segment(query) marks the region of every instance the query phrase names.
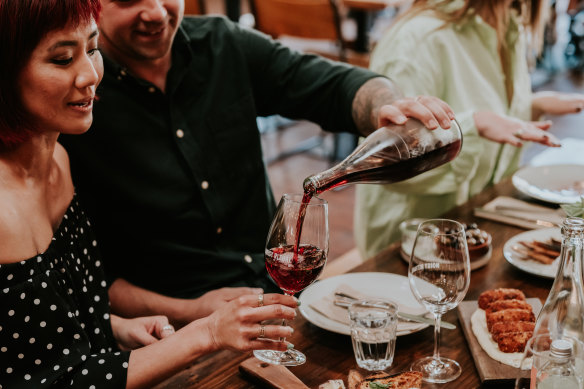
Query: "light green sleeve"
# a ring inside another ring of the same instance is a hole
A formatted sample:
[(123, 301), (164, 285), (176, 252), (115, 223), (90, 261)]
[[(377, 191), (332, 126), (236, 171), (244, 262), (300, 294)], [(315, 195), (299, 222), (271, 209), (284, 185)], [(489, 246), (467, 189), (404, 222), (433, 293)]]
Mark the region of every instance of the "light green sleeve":
[[(372, 70), (382, 73), (398, 84), (406, 96), (427, 95), (435, 96), (447, 102), (454, 108), (455, 104), (448, 101), (450, 96), (457, 96), (451, 85), (447, 85), (451, 69), (444, 69), (450, 62), (458, 63), (456, 56), (461, 51), (450, 50), (447, 41), (448, 31), (429, 34), (411, 31), (415, 24), (406, 25), (396, 29), (397, 33), (386, 36), (374, 53), (371, 65)], [(463, 134), (463, 144), (461, 152), (453, 161), (413, 178), (396, 184), (386, 185), (387, 189), (397, 192), (413, 194), (443, 194), (461, 192), (461, 187), (465, 186), (478, 167), (481, 142), (474, 124), (472, 111), (454, 112)]]

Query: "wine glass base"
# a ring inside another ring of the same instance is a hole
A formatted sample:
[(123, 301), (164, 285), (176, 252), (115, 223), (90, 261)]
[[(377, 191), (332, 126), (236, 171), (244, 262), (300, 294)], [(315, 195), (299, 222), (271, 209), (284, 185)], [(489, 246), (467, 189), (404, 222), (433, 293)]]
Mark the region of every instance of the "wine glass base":
[(255, 350), (253, 353), (256, 358), (264, 362), (272, 364), (287, 366), (297, 366), (305, 363), (306, 359), (305, 355), (301, 352), (295, 349), (291, 349), (284, 352), (280, 351), (270, 350)]
[(421, 372), (423, 376), (422, 379), (427, 382), (434, 383), (444, 383), (452, 381), (459, 377), (461, 373), (461, 367), (456, 361), (446, 358), (435, 359), (434, 357), (426, 357), (416, 361), (410, 366), (410, 370)]

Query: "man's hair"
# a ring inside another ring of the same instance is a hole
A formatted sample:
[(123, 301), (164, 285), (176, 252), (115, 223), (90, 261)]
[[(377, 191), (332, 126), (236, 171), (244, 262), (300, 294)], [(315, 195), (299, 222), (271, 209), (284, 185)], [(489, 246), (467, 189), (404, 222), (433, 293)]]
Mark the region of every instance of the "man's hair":
[(44, 36), (49, 33), (70, 26), (76, 27), (93, 19), (97, 22), (101, 8), (100, 0), (0, 0), (0, 150), (11, 148), (28, 139), (34, 129), (33, 124), (24, 107), (19, 91), (18, 82), (21, 72), (31, 57), (32, 53)]

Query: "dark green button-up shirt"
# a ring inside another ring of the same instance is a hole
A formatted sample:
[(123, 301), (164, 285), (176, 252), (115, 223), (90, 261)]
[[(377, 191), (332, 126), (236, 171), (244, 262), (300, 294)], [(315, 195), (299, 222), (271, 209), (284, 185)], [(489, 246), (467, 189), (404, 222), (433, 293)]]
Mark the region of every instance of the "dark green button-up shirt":
[(111, 278), (122, 277), (135, 284), (170, 296), (193, 297), (215, 287), (242, 285), (265, 286), (264, 245), (275, 204), (264, 166), (256, 117), (275, 114), (314, 121), (329, 131), (356, 131), (351, 115), (352, 100), (358, 88), (367, 80), (377, 75), (366, 70), (353, 68), (311, 56), (302, 56), (252, 30), (245, 30), (221, 17), (199, 17), (184, 19), (172, 49), (172, 67), (168, 75), (165, 94), (150, 83), (135, 77), (128, 70), (105, 57), (105, 74), (98, 91), (99, 99), (94, 108), (94, 124), (85, 135), (64, 136), (60, 139), (70, 153), (75, 184), (94, 224), (106, 263), (105, 268)]

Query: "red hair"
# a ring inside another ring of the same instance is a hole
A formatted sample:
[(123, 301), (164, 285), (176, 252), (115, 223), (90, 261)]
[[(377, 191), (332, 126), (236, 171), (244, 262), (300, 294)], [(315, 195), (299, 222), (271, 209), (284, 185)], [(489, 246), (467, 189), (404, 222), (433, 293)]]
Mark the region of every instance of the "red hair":
[(20, 73), (30, 58), (32, 53), (44, 36), (50, 32), (62, 29), (70, 25), (74, 26), (94, 20), (97, 22), (101, 8), (100, 0), (0, 0), (0, 54), (0, 118), (0, 149), (6, 149), (11, 148), (28, 139), (34, 128), (25, 110), (19, 93), (18, 82)]

